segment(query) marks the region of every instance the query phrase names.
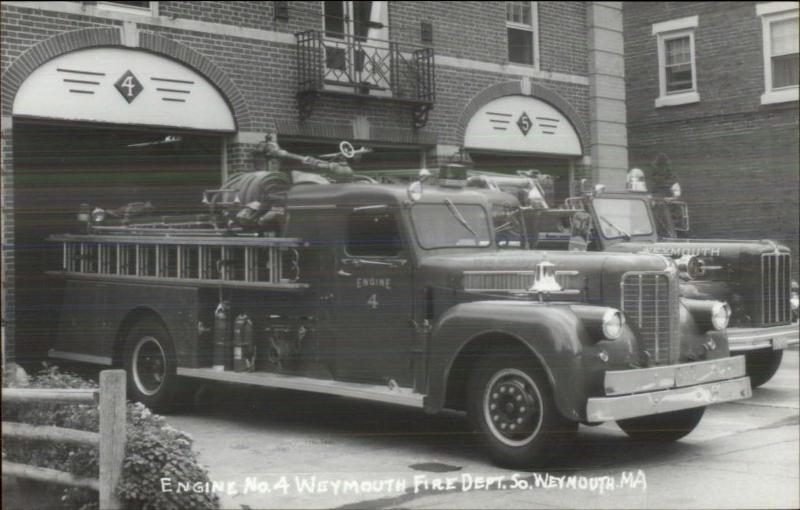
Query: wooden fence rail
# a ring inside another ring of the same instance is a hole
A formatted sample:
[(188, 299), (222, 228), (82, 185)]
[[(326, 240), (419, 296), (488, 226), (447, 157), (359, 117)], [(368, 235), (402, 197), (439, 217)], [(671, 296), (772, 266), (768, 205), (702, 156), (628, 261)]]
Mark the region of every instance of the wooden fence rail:
[(86, 389), (30, 389), (8, 388), (2, 391), (2, 402), (41, 402), (65, 404), (97, 404), (99, 412), (99, 433), (49, 426), (39, 426), (21, 423), (2, 422), (2, 436), (7, 437), (43, 441), (99, 446), (99, 479), (80, 478), (68, 473), (52, 469), (4, 461), (2, 467), (4, 474), (51, 483), (91, 488), (99, 491), (99, 509), (119, 509), (121, 505), (114, 493), (121, 477), (126, 435), (126, 375), (124, 370), (107, 370), (100, 373), (100, 390)]

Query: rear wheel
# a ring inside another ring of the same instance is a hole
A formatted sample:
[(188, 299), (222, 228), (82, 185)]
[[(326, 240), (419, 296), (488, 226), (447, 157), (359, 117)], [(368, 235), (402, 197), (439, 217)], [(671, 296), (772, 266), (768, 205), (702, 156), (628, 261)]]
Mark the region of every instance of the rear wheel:
[(633, 439), (650, 442), (669, 442), (679, 440), (693, 431), (700, 422), (706, 407), (698, 407), (689, 409), (617, 421), (617, 423), (626, 434)]
[(150, 408), (163, 410), (172, 402), (176, 388), (176, 363), (174, 347), (171, 339), (166, 329), (161, 322), (151, 317), (146, 317), (139, 320), (128, 332), (125, 343), (125, 367), (127, 374), (128, 391), (130, 398), (141, 402)]
[(544, 465), (554, 453), (574, 437), (578, 424), (563, 417), (555, 405), (552, 390), (543, 372), (534, 365), (522, 362), (517, 358), (487, 356), (480, 361), (471, 376), (468, 387), (468, 415), (474, 427), (481, 433), (493, 459), (497, 464), (512, 468), (529, 468)]
[(783, 350), (774, 350), (770, 348), (768, 349), (763, 349), (747, 352), (745, 356), (746, 372), (749, 377), (753, 388), (761, 386), (771, 379), (775, 374), (780, 366), (782, 360)]

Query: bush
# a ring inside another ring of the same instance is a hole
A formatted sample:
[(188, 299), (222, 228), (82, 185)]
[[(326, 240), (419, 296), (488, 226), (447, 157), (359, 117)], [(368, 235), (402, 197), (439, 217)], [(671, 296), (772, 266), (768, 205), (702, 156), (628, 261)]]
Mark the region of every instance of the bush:
[[(197, 463), (190, 436), (167, 425), (163, 418), (150, 412), (143, 404), (127, 403), (127, 437), (122, 477), (116, 493), (125, 508), (140, 509), (159, 508), (182, 508), (215, 509), (219, 507), (219, 499), (215, 493), (193, 492), (162, 492), (161, 479), (169, 478), (173, 488), (180, 482), (209, 482), (208, 473)], [(78, 476), (96, 478), (98, 474), (98, 453), (96, 448), (56, 443), (39, 444), (16, 440), (3, 440), (3, 458), (10, 461), (61, 470)], [(49, 425), (97, 432), (99, 424), (98, 409), (93, 405), (67, 404), (3, 404), (3, 420), (40, 425)], [(57, 367), (49, 367), (30, 379), (29, 388), (96, 388), (97, 384), (68, 373), (61, 373)], [(64, 488), (60, 499), (64, 508), (97, 509), (97, 493), (88, 489)]]

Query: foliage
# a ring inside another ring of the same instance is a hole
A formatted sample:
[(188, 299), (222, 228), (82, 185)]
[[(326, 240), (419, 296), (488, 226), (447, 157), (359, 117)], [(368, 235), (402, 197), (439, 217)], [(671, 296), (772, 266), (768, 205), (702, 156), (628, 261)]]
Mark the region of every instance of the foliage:
[[(214, 492), (174, 491), (179, 482), (203, 485), (210, 481), (207, 472), (197, 463), (190, 436), (167, 425), (163, 417), (154, 414), (141, 403), (127, 403), (127, 438), (122, 478), (116, 492), (125, 508), (139, 509), (162, 508), (185, 508), (214, 509), (219, 507), (218, 497)], [(3, 439), (3, 458), (10, 461), (61, 470), (78, 476), (96, 478), (98, 474), (98, 453), (96, 448), (55, 443), (33, 443), (29, 441)], [(99, 418), (97, 408), (93, 405), (71, 404), (67, 405), (34, 403), (12, 404), (3, 403), (3, 420), (39, 425), (47, 425), (98, 432)], [(69, 373), (60, 372), (57, 367), (49, 367), (30, 379), (29, 388), (96, 388), (97, 384)], [(86, 489), (64, 488), (61, 497), (64, 508), (92, 509), (97, 507), (97, 493)], [(162, 478), (169, 478), (172, 491), (162, 491)]]

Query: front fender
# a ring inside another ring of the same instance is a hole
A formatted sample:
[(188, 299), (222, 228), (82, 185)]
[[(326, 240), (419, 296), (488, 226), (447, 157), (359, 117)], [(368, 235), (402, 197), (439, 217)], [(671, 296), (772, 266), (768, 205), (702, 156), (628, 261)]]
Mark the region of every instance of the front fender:
[[(626, 328), (621, 337), (614, 341), (595, 338), (584, 325), (581, 316), (599, 307), (562, 303), (539, 303), (527, 301), (478, 301), (456, 305), (443, 314), (433, 329), (428, 350), (428, 392), (425, 402), (426, 411), (433, 412), (441, 410), (446, 400), (447, 384), (454, 362), (470, 343), (479, 339), (513, 338), (526, 348), (544, 369), (553, 390), (558, 409), (564, 416), (577, 421), (584, 419), (587, 397), (602, 393), (602, 376), (606, 369), (623, 367), (632, 360), (632, 333)], [(597, 355), (601, 349), (609, 353), (609, 362), (601, 361)]]

